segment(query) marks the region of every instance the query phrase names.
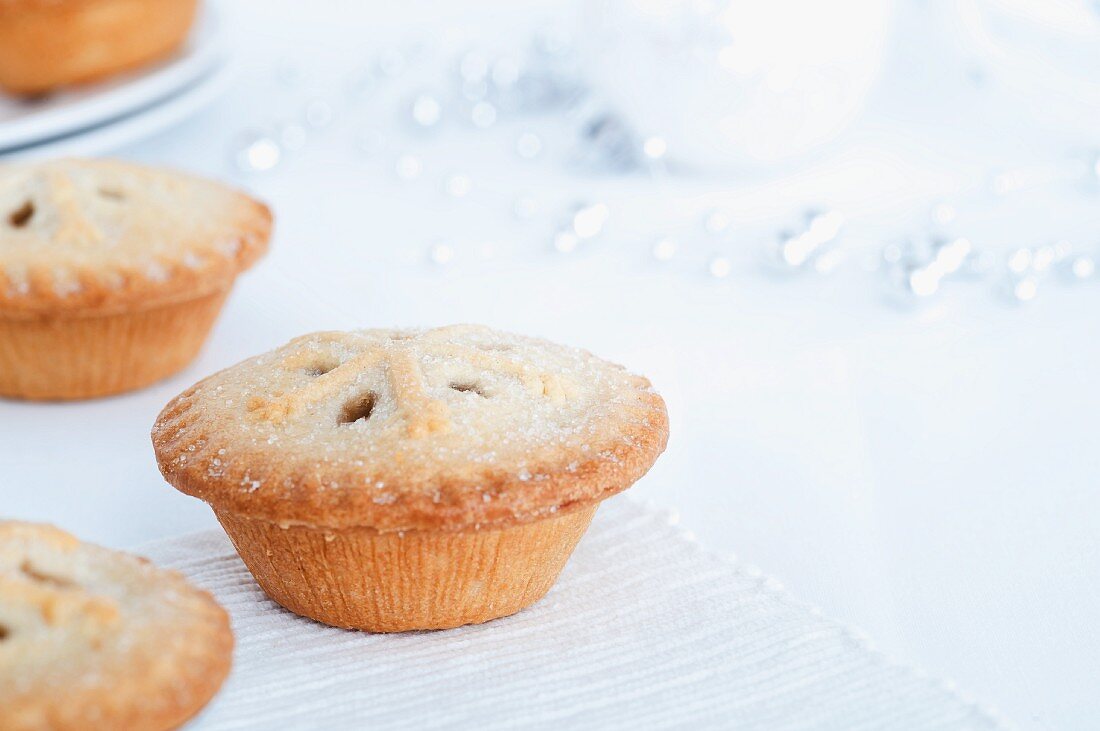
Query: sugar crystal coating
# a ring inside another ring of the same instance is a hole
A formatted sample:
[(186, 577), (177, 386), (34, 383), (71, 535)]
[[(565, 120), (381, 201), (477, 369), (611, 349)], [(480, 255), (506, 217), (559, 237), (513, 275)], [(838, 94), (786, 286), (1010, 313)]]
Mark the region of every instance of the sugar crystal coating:
[(0, 521), (0, 728), (74, 728), (98, 717), (105, 727), (112, 727), (112, 714), (157, 717), (203, 702), (228, 669), (232, 640), (225, 612), (207, 595), (191, 587), (179, 574), (160, 570), (137, 557), (86, 544), (50, 526)]
[(149, 302), (221, 286), (254, 259), (266, 244), (271, 218), (265, 207), (218, 183), (174, 172), (109, 160), (64, 159), (38, 163), (0, 164), (0, 307), (23, 309), (36, 306), (69, 307), (100, 305), (112, 300)]
[[(548, 512), (571, 497), (560, 490), (567, 476), (600, 476), (599, 484), (572, 487), (577, 500), (590, 492), (623, 489), (649, 467), (664, 444), (667, 425), (663, 404), (644, 379), (581, 350), (476, 326), (455, 326), (426, 330), (370, 330), (311, 334), (210, 377), (166, 407), (153, 432), (163, 472), (174, 484), (217, 505), (226, 492), (243, 491), (260, 496), (268, 489), (279, 497), (315, 503), (317, 491), (344, 492), (355, 496), (321, 499), (330, 506), (360, 504), (359, 492), (374, 506), (410, 506), (418, 501), (447, 506), (479, 505), (478, 514), (490, 512), (503, 492), (506, 499), (499, 509), (515, 516), (527, 510)], [(241, 477), (214, 490), (210, 484), (238, 472)]]

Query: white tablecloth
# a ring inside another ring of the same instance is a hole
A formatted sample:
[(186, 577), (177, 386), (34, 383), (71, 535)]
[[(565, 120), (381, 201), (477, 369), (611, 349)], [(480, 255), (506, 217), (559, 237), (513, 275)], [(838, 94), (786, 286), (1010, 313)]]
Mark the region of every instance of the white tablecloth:
[(937, 681), (887, 659), (853, 633), (786, 595), (772, 580), (705, 552), (662, 514), (620, 496), (603, 505), (556, 586), (542, 601), (512, 617), (447, 631), (378, 635), (336, 629), (293, 615), (264, 596), (222, 532), (211, 531), (150, 544), (139, 550), (161, 565), (178, 568), (217, 597), (231, 613), (237, 644), (234, 668), (221, 693), (193, 725), (195, 731), (242, 729), (333, 729), (520, 728), (543, 729), (731, 728), (763, 731), (884, 729), (957, 731), (1000, 728), (992, 714)]

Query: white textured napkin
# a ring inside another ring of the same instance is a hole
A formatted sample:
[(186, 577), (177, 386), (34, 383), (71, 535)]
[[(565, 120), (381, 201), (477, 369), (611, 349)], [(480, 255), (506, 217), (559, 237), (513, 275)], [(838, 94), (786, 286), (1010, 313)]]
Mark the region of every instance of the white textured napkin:
[(605, 502), (555, 587), (541, 602), (517, 615), (481, 625), (437, 632), (379, 635), (330, 628), (289, 613), (265, 597), (221, 532), (207, 532), (147, 545), (140, 551), (161, 565), (176, 568), (213, 593), (231, 614), (237, 643), (233, 672), (218, 696), (188, 729), (221, 729), (628, 728), (717, 727), (743, 729), (1000, 729), (994, 716), (910, 668), (897, 666), (869, 649), (853, 633), (811, 611), (741, 565), (705, 553), (663, 514), (621, 497)]

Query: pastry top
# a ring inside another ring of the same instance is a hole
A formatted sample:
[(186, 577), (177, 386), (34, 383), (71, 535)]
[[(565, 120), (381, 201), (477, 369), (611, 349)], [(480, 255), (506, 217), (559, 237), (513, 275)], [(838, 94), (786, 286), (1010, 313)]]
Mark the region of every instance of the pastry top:
[(144, 559), (80, 542), (71, 535), (49, 526), (0, 521), (0, 729), (83, 728), (155, 729), (175, 726), (197, 711), (216, 690), (229, 670), (233, 641), (225, 611), (208, 594), (189, 585), (180, 574), (156, 568)]
[(56, 6), (58, 7), (87, 4), (88, 0), (0, 0), (0, 11), (9, 10), (19, 10), (31, 8)]
[(73, 7), (86, 6), (96, 0), (0, 0), (0, 10), (19, 10), (42, 7)]
[(382, 531), (475, 529), (524, 522), (605, 498), (630, 486), (649, 469), (666, 444), (668, 425), (664, 402), (647, 380), (581, 350), (478, 326), (452, 326), (428, 330), (371, 330), (313, 333), (207, 378), (171, 401), (157, 419), (152, 435), (161, 471), (172, 485), (219, 508), (282, 524), (333, 528), (366, 527)]
[[(102, 0), (0, 0), (0, 10), (20, 10), (44, 7), (47, 8), (79, 8), (96, 4)], [(111, 16), (117, 22), (118, 18), (121, 17), (117, 12)], [(181, 0), (186, 3), (194, 3), (196, 0)]]
[(229, 287), (235, 276), (265, 252), (272, 220), (266, 206), (224, 185), (180, 173), (111, 160), (64, 159), (40, 163), (0, 164), (0, 317), (62, 312), (90, 314), (148, 307), (187, 299)]

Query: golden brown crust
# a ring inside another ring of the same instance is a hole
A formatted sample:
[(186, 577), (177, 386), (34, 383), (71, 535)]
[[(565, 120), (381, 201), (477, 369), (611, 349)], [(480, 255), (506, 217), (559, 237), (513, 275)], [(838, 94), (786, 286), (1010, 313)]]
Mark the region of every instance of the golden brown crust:
[(0, 521), (0, 697), (0, 728), (13, 730), (102, 728), (157, 731), (176, 727), (198, 712), (214, 695), (229, 671), (233, 641), (226, 612), (205, 592), (195, 589), (178, 573), (156, 569), (144, 559), (82, 543), (66, 533), (47, 526)]
[(229, 289), (236, 276), (265, 252), (271, 229), (271, 213), (266, 206), (229, 187), (188, 175), (109, 160), (61, 160), (44, 163), (0, 165), (0, 318), (25, 318), (94, 316), (166, 305)]
[(170, 54), (183, 43), (194, 20), (198, 0), (0, 0), (0, 87), (17, 94), (40, 94), (61, 86), (94, 80), (151, 63)]
[[(366, 527), (381, 531), (420, 530), (466, 530), (531, 522), (563, 510), (595, 503), (629, 487), (647, 471), (667, 444), (668, 424), (664, 402), (645, 379), (581, 351), (478, 327), (457, 326), (428, 331), (368, 331), (314, 334), (205, 379), (170, 402), (158, 418), (151, 435), (161, 471), (174, 487), (226, 511), (281, 524), (335, 528)], [(377, 401), (375, 415), (354, 424), (337, 424), (340, 408), (368, 391)], [(486, 396), (469, 392), (483, 386)]]
[(0, 396), (36, 400), (69, 400), (94, 398), (144, 387), (179, 371), (192, 361), (205, 341), (226, 297), (227, 292), (221, 291), (182, 302), (131, 312), (95, 316), (30, 319), (0, 318)]
[(590, 505), (535, 522), (478, 531), (382, 533), (368, 529), (346, 529), (333, 532), (303, 527), (281, 528), (274, 524), (219, 511), (218, 518), (257, 582), (271, 598), (291, 611), (333, 626), (379, 632), (444, 629), (479, 623), (515, 613), (537, 601), (550, 589), (590, 522), (598, 506)]

